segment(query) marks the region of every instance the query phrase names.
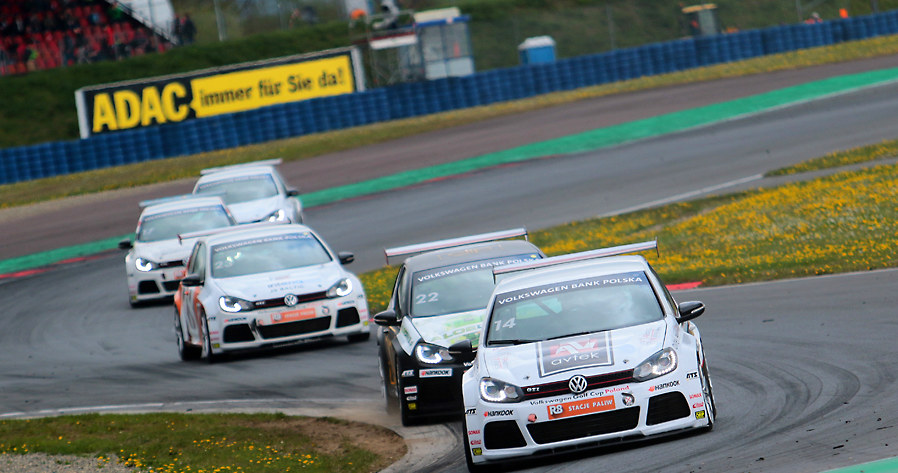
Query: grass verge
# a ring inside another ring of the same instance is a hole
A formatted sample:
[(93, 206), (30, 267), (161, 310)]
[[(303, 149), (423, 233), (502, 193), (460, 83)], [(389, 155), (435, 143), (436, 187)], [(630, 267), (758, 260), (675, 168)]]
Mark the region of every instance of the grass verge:
[(748, 60), (562, 92), (553, 93), (527, 99), (430, 115), (287, 139), (233, 149), (165, 159), (0, 186), (0, 207), (10, 207), (70, 196), (194, 177), (205, 167), (238, 163), (273, 157), (281, 157), (286, 161), (300, 160), (329, 153), (378, 143), (394, 139), (489, 119), (608, 95), (709, 80), (749, 75), (873, 57), (898, 53), (898, 37), (890, 36), (756, 58)]
[(23, 454), (39, 452), (54, 455), (76, 455), (96, 458), (98, 468), (108, 464), (112, 455), (123, 465), (154, 473), (206, 472), (282, 473), (294, 471), (317, 472), (366, 472), (377, 471), (395, 462), (405, 454), (405, 445), (401, 437), (386, 429), (329, 418), (292, 417), (281, 414), (178, 414), (162, 413), (140, 415), (94, 414), (23, 420), (5, 420), (0, 423), (0, 453)]
[[(530, 239), (550, 256), (653, 239), (659, 240), (660, 256), (647, 252), (646, 257), (668, 284), (698, 281), (705, 285), (717, 285), (876, 269), (898, 266), (898, 255), (893, 251), (898, 244), (898, 165), (881, 165), (803, 182), (797, 182), (770, 189), (761, 189), (663, 206), (616, 216), (576, 222), (532, 233)], [(372, 313), (383, 310), (388, 302), (396, 272), (396, 267), (387, 267), (361, 275)], [(877, 147), (864, 147), (866, 151), (870, 157)]]

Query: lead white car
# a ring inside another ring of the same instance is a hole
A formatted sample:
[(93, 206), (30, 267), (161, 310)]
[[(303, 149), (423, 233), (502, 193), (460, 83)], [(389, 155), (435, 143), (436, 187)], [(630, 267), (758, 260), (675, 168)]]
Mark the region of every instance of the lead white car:
[(237, 225), (235, 221), (219, 197), (187, 195), (144, 201), (139, 204), (143, 209), (139, 218), (134, 241), (129, 238), (119, 242), (118, 248), (129, 251), (124, 259), (130, 305), (134, 307), (148, 301), (171, 298), (177, 290), (186, 262), (195, 241), (178, 239), (179, 234)]
[(350, 342), (369, 339), (368, 310), (365, 292), (359, 279), (342, 267), (355, 259), (352, 253), (334, 253), (314, 231), (304, 225), (260, 223), (209, 232), (205, 235), (183, 235), (183, 237), (198, 237), (187, 265), (187, 273), (175, 298), (174, 326), (180, 357), (184, 360), (203, 358), (210, 362), (225, 353), (241, 350), (282, 345), (312, 339), (335, 336), (347, 336)]
[(600, 445), (607, 442), (630, 441), (692, 429), (711, 429), (716, 415), (712, 387), (698, 329), (691, 320), (704, 312), (702, 302), (676, 302), (646, 260), (642, 256), (620, 254), (656, 248), (655, 241), (574, 254), (494, 269), (495, 276), (502, 279), (494, 290), (475, 359), (468, 340), (454, 345), (449, 350), (453, 356), (475, 361), (463, 377), (465, 455), (470, 471), (481, 471), (500, 461)]
[(239, 223), (271, 222), (284, 223), (303, 223), (303, 210), (298, 190), (288, 186), (286, 182), (276, 168), (283, 160), (273, 159), (228, 166), (209, 168), (201, 171), (201, 176), (195, 185), (193, 193), (200, 195), (216, 195), (221, 197)]

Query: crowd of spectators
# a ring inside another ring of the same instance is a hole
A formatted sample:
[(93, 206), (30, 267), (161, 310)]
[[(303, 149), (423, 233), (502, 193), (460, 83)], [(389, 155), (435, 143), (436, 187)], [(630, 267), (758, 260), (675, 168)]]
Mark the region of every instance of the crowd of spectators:
[(170, 45), (159, 36), (124, 12), (116, 2), (108, 3), (102, 0), (3, 0), (0, 4), (0, 75), (17, 74), (35, 70), (118, 59), (167, 49)]

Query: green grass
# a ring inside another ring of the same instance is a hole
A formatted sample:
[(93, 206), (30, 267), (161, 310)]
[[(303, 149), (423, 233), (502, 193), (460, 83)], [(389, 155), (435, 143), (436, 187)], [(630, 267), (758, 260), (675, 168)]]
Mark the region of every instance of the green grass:
[[(5, 420), (0, 423), (0, 453), (21, 454), (40, 452), (52, 455), (77, 455), (97, 458), (98, 466), (108, 462), (109, 455), (116, 455), (120, 462), (145, 472), (165, 473), (188, 472), (217, 472), (278, 473), (293, 471), (326, 472), (364, 472), (377, 471), (394, 462), (405, 453), (402, 438), (387, 429), (348, 423), (339, 419), (295, 417), (278, 414), (182, 414), (162, 413), (137, 415), (104, 415), (94, 414), (22, 420)], [(387, 453), (370, 450), (385, 443), (398, 445), (400, 450)]]

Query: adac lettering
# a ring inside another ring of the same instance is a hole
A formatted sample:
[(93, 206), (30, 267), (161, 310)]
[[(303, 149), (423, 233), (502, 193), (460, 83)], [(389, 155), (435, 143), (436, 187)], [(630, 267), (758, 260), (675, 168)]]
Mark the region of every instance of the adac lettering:
[(189, 105), (190, 99), (188, 89), (183, 83), (175, 81), (163, 85), (153, 85), (132, 89), (120, 89), (113, 92), (104, 92), (96, 94), (93, 99), (91, 131), (96, 133), (129, 129), (141, 126), (179, 122), (187, 119), (191, 112)]

